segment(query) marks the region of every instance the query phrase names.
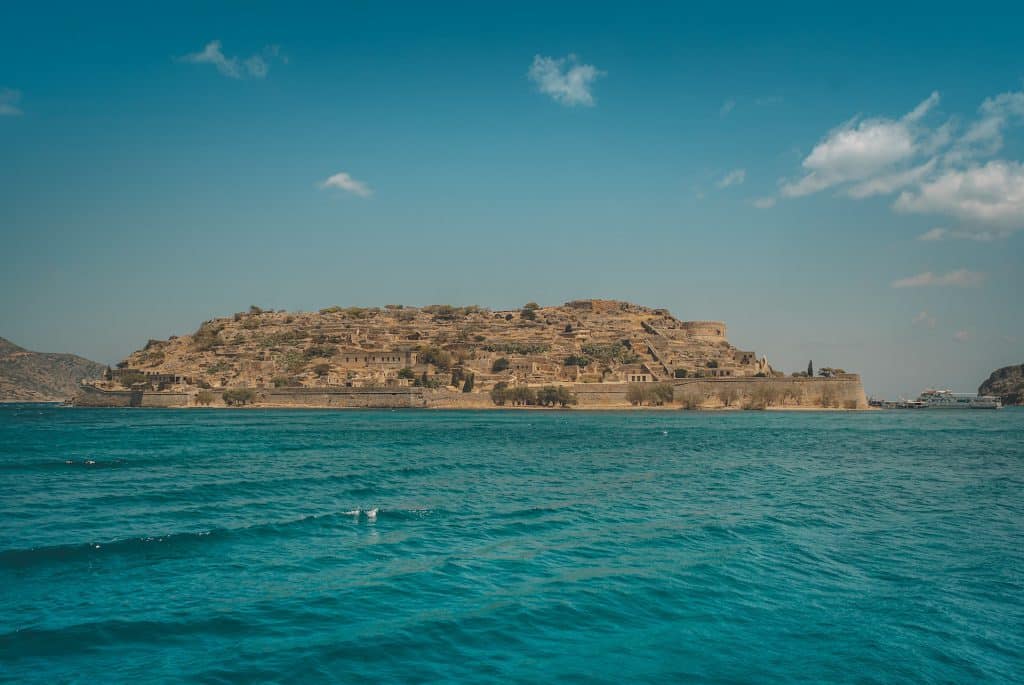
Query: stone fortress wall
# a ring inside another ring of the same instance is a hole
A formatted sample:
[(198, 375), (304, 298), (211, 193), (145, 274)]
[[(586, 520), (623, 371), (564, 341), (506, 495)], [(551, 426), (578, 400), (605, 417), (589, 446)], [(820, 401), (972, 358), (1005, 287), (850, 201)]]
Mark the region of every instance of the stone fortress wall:
[[(868, 405), (860, 379), (855, 373), (834, 378), (775, 377), (675, 379), (672, 383), (676, 400), (668, 407), (698, 409), (739, 408), (752, 405), (762, 408), (807, 408), (866, 409)], [(310, 408), (424, 408), (447, 409), (490, 409), (495, 407), (488, 393), (464, 393), (448, 389), (404, 388), (291, 388), (258, 390), (256, 406)], [(178, 407), (195, 406), (195, 394), (157, 391), (112, 391), (83, 386), (83, 390), (75, 399), (75, 405), (85, 407)], [(574, 383), (565, 385), (577, 396), (579, 409), (632, 407), (627, 397), (630, 383)], [(214, 406), (224, 406), (219, 394), (214, 399)]]
[(718, 340), (719, 339), (724, 340), (727, 336), (727, 330), (725, 322), (715, 321), (681, 321), (678, 326), (684, 331), (695, 337)]

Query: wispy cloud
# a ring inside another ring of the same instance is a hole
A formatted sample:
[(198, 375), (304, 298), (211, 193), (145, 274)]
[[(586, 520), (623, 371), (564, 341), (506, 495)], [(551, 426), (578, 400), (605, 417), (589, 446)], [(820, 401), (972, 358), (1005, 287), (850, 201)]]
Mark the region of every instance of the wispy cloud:
[(579, 63), (576, 55), (571, 54), (564, 58), (555, 58), (535, 55), (527, 76), (537, 87), (539, 91), (549, 96), (557, 102), (566, 106), (592, 106), (596, 103), (592, 93), (593, 82), (606, 74), (592, 65)]
[(979, 242), (989, 242), (1005, 236), (1005, 233), (984, 230), (978, 231), (952, 230), (939, 227), (935, 227), (916, 237), (918, 241), (927, 242), (934, 242), (946, 240), (971, 240)]
[(320, 189), (328, 189), (333, 188), (342, 190), (356, 195), (362, 197), (369, 197), (373, 192), (366, 183), (355, 179), (349, 174), (345, 172), (340, 172), (331, 176), (319, 184)]
[(742, 167), (729, 172), (721, 179), (716, 183), (717, 187), (721, 189), (744, 183), (746, 176), (746, 171)]
[(1003, 93), (983, 100), (975, 119), (963, 129), (954, 118), (933, 126), (926, 123), (941, 99), (936, 91), (900, 118), (854, 118), (828, 133), (802, 161), (803, 176), (780, 183), (783, 196), (797, 198), (831, 188), (853, 199), (895, 195), (892, 207), (896, 212), (943, 215), (962, 225), (929, 231), (918, 238), (925, 241), (952, 239), (993, 240), (1024, 230), (1024, 165), (1014, 160), (987, 159), (1003, 148), (1005, 132), (1013, 125), (1024, 123), (1024, 91)]
[(953, 335), (953, 339), (957, 342), (964, 342), (968, 341), (971, 337), (971, 333), (967, 330), (957, 330)]
[[(722, 103), (719, 110), (719, 117), (724, 118), (730, 114), (739, 105), (742, 100), (745, 104), (752, 101), (746, 98), (737, 98), (729, 98)], [(777, 95), (763, 96), (752, 98), (753, 105), (760, 107), (775, 105), (784, 101), (784, 97)]]
[(776, 203), (776, 199), (773, 197), (762, 197), (754, 200), (753, 203), (754, 207), (761, 209), (768, 209), (774, 207)]
[(912, 326), (926, 326), (929, 328), (935, 328), (937, 322), (935, 317), (931, 316), (925, 311), (921, 311), (911, 319)]
[(19, 106), (21, 99), (21, 92), (17, 90), (6, 88), (0, 89), (0, 116), (18, 116), (23, 113)]
[(985, 273), (975, 272), (962, 268), (943, 274), (936, 274), (930, 271), (893, 281), (891, 285), (895, 288), (930, 287), (935, 286), (972, 287), (979, 285), (984, 281)]
[(783, 184), (782, 193), (790, 197), (799, 197), (844, 184), (863, 181), (898, 171), (900, 166), (912, 159), (927, 142), (927, 132), (917, 124), (939, 102), (939, 93), (933, 93), (899, 120), (881, 118), (869, 119), (852, 119), (832, 131), (816, 145), (802, 163), (805, 173), (803, 177)]
[[(280, 56), (280, 47), (275, 45), (268, 46), (260, 53), (244, 58), (236, 56), (227, 56), (223, 53), (221, 40), (213, 40), (206, 44), (202, 51), (187, 54), (176, 59), (181, 62), (196, 64), (211, 64), (223, 75), (233, 79), (251, 78), (260, 79), (265, 78), (269, 70), (269, 60)], [(281, 60), (287, 62), (286, 58)]]

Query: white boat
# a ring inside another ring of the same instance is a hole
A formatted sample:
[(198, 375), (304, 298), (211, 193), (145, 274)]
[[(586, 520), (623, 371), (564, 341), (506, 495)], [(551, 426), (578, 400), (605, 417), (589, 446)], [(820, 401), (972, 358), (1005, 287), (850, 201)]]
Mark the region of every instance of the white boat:
[(926, 389), (920, 395), (917, 402), (921, 408), (962, 409), (998, 409), (1002, 407), (1001, 399), (996, 396), (990, 396), (967, 393), (955, 393), (948, 389)]

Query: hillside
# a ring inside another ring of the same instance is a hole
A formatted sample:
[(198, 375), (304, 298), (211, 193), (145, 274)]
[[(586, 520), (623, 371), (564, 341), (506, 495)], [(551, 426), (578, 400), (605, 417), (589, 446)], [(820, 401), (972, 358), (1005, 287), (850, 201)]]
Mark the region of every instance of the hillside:
[(705, 321), (681, 321), (666, 310), (609, 300), (583, 300), (545, 308), (531, 303), (517, 310), (497, 311), (475, 307), (389, 305), (383, 308), (331, 307), (314, 312), (265, 311), (259, 308), (204, 322), (193, 334), (152, 341), (122, 362), (109, 380), (108, 387), (127, 387), (142, 382), (155, 389), (199, 387), (376, 387), (395, 386), (462, 387), (472, 375), (471, 388), (478, 392), (499, 383), (520, 384), (657, 381), (685, 377), (769, 376), (772, 369), (752, 352), (740, 351), (727, 342), (725, 323)]
[(71, 397), (77, 392), (80, 380), (99, 378), (106, 366), (72, 354), (43, 353), (28, 351), (0, 337), (0, 402), (29, 401), (61, 401)]
[(996, 370), (979, 386), (978, 394), (1000, 396), (1004, 405), (1019, 405), (1024, 404), (1024, 364), (1004, 367)]

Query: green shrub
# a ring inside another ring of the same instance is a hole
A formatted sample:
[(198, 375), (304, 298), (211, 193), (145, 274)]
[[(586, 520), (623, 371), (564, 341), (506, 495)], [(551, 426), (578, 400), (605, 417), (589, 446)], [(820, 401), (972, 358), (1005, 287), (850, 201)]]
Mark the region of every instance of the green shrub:
[(536, 392), (536, 401), (538, 405), (550, 407), (558, 405), (564, 408), (569, 405), (578, 403), (575, 395), (564, 386), (545, 386)]
[(508, 399), (508, 384), (504, 382), (499, 382), (494, 386), (490, 392), (491, 398), (495, 405), (503, 407)]
[(565, 366), (575, 366), (584, 368), (590, 364), (592, 360), (588, 357), (583, 355), (568, 355), (563, 362)]
[(203, 324), (193, 335), (192, 342), (192, 346), (195, 351), (207, 351), (221, 344), (219, 337), (220, 327), (208, 322)]
[(449, 352), (436, 346), (431, 346), (419, 354), (419, 359), (421, 363), (432, 364), (440, 370), (446, 371), (450, 369), (452, 364), (452, 357)]
[(502, 372), (506, 370), (510, 367), (510, 363), (508, 359), (504, 357), (502, 357), (495, 360), (492, 365), (491, 369), (492, 373), (498, 373)]
[(687, 369), (681, 368), (676, 368), (674, 371), (674, 378), (686, 378), (688, 374)]
[(397, 376), (398, 378), (402, 379), (415, 380), (415, 374), (414, 370), (410, 367), (404, 367), (398, 371)]
[(332, 345), (312, 345), (304, 351), (304, 356), (309, 359), (316, 358), (330, 358), (338, 352), (337, 347)]
[(136, 371), (129, 371), (131, 372), (122, 373), (119, 378), (121, 385), (128, 388), (137, 383), (148, 383), (148, 377), (144, 373)]
[(215, 397), (214, 393), (208, 390), (201, 390), (196, 396), (195, 401), (197, 405), (209, 406), (213, 401)]
[(247, 388), (239, 388), (235, 389), (230, 389), (223, 392), (222, 397), (225, 403), (230, 406), (241, 406), (252, 403), (256, 400), (257, 395), (255, 390)]

